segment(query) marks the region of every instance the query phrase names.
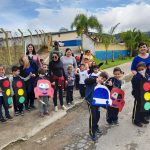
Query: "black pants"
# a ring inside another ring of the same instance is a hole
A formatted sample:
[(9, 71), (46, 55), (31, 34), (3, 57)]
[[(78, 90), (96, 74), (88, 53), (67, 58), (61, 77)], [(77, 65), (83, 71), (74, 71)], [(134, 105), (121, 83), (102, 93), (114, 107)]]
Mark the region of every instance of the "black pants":
[(17, 111), (22, 112), (23, 110), (23, 104), (17, 104), (17, 101), (15, 96), (13, 96), (13, 102), (14, 108), (14, 112), (19, 112)]
[(54, 106), (57, 106), (57, 92), (59, 92), (59, 99), (61, 107), (63, 104), (63, 91), (61, 87), (61, 86), (56, 85), (54, 91), (54, 99), (53, 97)]
[(140, 109), (141, 105), (139, 101), (135, 99), (134, 104), (132, 118), (132, 122), (134, 123), (138, 123), (144, 120), (145, 114), (144, 112), (140, 112)]
[(67, 86), (66, 90), (67, 90), (66, 96), (66, 100), (67, 104), (72, 102), (73, 100), (73, 86)]
[(79, 87), (80, 96), (83, 98), (85, 97), (85, 88), (86, 88), (85, 84), (80, 84)]
[(89, 122), (89, 133), (91, 136), (95, 136), (96, 130), (99, 128), (98, 123), (100, 119), (100, 107), (98, 106), (93, 106), (88, 103), (89, 113), (90, 113)]
[(109, 107), (108, 105), (107, 109), (107, 113), (106, 116), (107, 114), (106, 118), (108, 123), (112, 123), (118, 121), (118, 117), (119, 109), (117, 108)]
[(32, 91), (27, 91), (27, 99), (25, 103), (25, 107), (33, 107), (34, 105), (34, 101), (35, 97), (34, 90), (30, 90)]
[(78, 91), (79, 88), (79, 79), (80, 79), (78, 74), (76, 74), (75, 77), (75, 86)]

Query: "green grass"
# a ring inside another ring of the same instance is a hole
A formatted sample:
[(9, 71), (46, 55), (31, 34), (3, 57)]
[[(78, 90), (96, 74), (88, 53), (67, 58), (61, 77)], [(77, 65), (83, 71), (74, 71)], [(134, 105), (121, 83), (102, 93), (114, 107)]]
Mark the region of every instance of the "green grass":
[(127, 57), (123, 59), (120, 59), (122, 58), (116, 59), (115, 60), (113, 63), (112, 60), (108, 60), (108, 64), (107, 65), (105, 61), (100, 61), (99, 59), (95, 59), (96, 64), (99, 64), (100, 62), (104, 62), (104, 63), (101, 68), (102, 69), (104, 69), (116, 66), (129, 62), (130, 62), (134, 59), (132, 58)]

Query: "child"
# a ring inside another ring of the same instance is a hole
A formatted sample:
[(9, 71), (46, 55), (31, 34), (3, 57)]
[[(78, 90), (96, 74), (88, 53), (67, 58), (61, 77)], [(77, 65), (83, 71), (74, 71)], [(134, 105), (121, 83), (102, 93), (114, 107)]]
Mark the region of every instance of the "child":
[(50, 79), (50, 76), (48, 70), (48, 65), (46, 64), (42, 64), (42, 67), (45, 72), (45, 77), (48, 79)]
[(11, 90), (11, 94), (13, 97), (13, 101), (15, 116), (16, 116), (20, 115), (19, 114), (23, 116), (24, 114), (23, 108), (23, 104), (21, 104), (17, 105), (16, 98), (14, 94), (14, 88), (13, 81), (21, 80), (25, 81), (29, 80), (32, 75), (32, 72), (28, 77), (24, 78), (20, 76), (20, 70), (18, 66), (13, 66), (12, 69), (12, 76), (9, 77)]
[(92, 140), (95, 141), (96, 141), (97, 137), (96, 138), (96, 134), (101, 134), (101, 132), (99, 128), (98, 124), (100, 117), (100, 108), (99, 106), (95, 106), (92, 104), (93, 98), (94, 89), (97, 84), (104, 84), (104, 83), (108, 78), (108, 74), (106, 72), (102, 72), (98, 77), (92, 77), (92, 76), (89, 78), (85, 80), (86, 88), (86, 95), (85, 99), (87, 100), (88, 105), (90, 114), (89, 123), (89, 133), (91, 137)]
[[(12, 119), (12, 116), (11, 118), (8, 108), (8, 107), (5, 103), (2, 92), (1, 87), (0, 89), (0, 121), (2, 122), (6, 122), (6, 120), (6, 119), (13, 120)], [(0, 80), (7, 78), (5, 75), (5, 67), (4, 66), (0, 64)], [(5, 120), (5, 118), (3, 116), (2, 109), (2, 105), (5, 111), (5, 114), (6, 118)]]
[(140, 91), (141, 90), (140, 87), (141, 81), (146, 80), (147, 82), (149, 77), (147, 73), (146, 75), (146, 66), (144, 62), (140, 62), (140, 64), (139, 62), (136, 68), (137, 68), (137, 74), (133, 77), (131, 83), (132, 81), (132, 94), (134, 97), (135, 98), (133, 111), (132, 120), (133, 124), (134, 124), (139, 127), (142, 127), (143, 126), (142, 123), (144, 124), (148, 124), (150, 122), (144, 119), (145, 115), (144, 113), (140, 112), (141, 105), (141, 101), (140, 96), (141, 98)]
[(79, 71), (78, 69), (79, 79), (80, 77), (79, 84), (79, 91), (82, 99), (83, 98), (85, 97), (85, 82), (84, 82), (87, 77), (88, 79), (88, 73), (86, 69), (85, 68), (85, 64), (81, 64), (80, 67)]
[(93, 73), (91, 73), (91, 76), (96, 77), (98, 77), (100, 75), (101, 71), (99, 71), (99, 66), (95, 65), (93, 68)]
[(66, 97), (66, 101), (68, 105), (73, 104), (74, 104), (73, 101), (73, 90), (75, 78), (75, 75), (73, 71), (73, 66), (71, 65), (69, 65), (67, 69), (66, 78), (68, 83), (67, 84), (67, 88), (66, 89), (67, 93)]
[[(111, 93), (112, 88), (115, 87), (120, 88), (121, 90), (122, 82), (120, 79), (124, 73), (123, 72), (119, 67), (115, 67), (113, 71), (113, 73), (114, 77), (109, 78), (107, 82), (106, 81), (106, 85), (109, 89)], [(115, 124), (118, 125), (118, 117), (119, 109), (117, 108), (112, 107), (108, 106), (107, 109), (107, 111), (106, 118), (109, 125)]]
[[(40, 96), (38, 100), (38, 105), (41, 118), (42, 117), (44, 117), (44, 115), (49, 115), (50, 102), (49, 101), (49, 96)], [(47, 79), (45, 76), (45, 72), (43, 68), (40, 68), (38, 71), (38, 78), (37, 76), (35, 83), (35, 87), (37, 84), (38, 80), (43, 79)]]

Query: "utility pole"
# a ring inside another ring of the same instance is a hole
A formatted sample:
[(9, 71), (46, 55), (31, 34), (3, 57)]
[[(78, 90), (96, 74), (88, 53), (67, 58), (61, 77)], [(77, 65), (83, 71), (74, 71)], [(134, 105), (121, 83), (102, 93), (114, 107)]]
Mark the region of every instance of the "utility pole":
[(44, 30), (42, 30), (44, 37), (44, 45), (46, 45), (46, 36)]
[(7, 48), (9, 56), (9, 64), (12, 65), (11, 54), (10, 49), (8, 43), (8, 32), (6, 32), (2, 27), (1, 30), (5, 35), (6, 48)]
[(17, 30), (20, 32), (22, 39), (22, 47), (24, 51), (25, 55), (26, 54), (26, 50), (25, 47), (26, 49), (25, 44), (23, 32), (19, 29)]

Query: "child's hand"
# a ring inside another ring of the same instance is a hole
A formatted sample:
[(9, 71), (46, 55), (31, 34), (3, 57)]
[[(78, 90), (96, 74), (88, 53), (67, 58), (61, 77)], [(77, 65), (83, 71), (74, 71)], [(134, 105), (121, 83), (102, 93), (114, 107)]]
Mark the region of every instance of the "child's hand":
[(55, 86), (55, 82), (52, 82), (51, 85)]
[(66, 86), (68, 83), (68, 81), (65, 81)]
[(108, 81), (107, 85), (112, 86), (113, 85), (111, 80), (109, 81)]
[(34, 74), (32, 74), (31, 77), (36, 77), (36, 75)]
[(3, 92), (1, 88), (0, 87), (0, 92)]

